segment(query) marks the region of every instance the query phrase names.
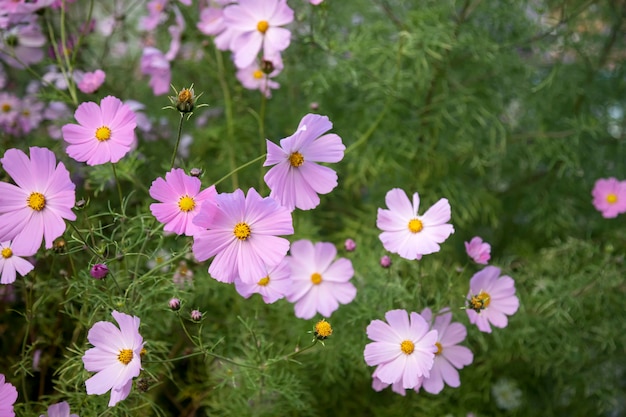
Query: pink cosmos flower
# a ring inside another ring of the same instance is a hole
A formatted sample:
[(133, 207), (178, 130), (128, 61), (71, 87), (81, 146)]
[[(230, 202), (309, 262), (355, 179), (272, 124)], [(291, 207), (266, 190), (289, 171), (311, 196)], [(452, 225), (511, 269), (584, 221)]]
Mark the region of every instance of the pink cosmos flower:
[(7, 173), (15, 181), (16, 185), (0, 182), (0, 242), (12, 240), (12, 251), (27, 257), (36, 253), (45, 237), (45, 248), (51, 248), (55, 239), (63, 234), (66, 227), (64, 219), (75, 220), (76, 216), (72, 211), (75, 201), (75, 186), (70, 179), (69, 173), (62, 162), (57, 165), (54, 153), (46, 148), (30, 147), (30, 159), (22, 150), (12, 149), (7, 150), (0, 162)]
[(324, 242), (313, 243), (307, 240), (300, 240), (292, 243), (288, 259), (291, 269), (292, 288), (287, 297), (288, 301), (294, 303), (296, 317), (307, 319), (314, 317), (316, 313), (328, 318), (342, 304), (349, 304), (356, 297), (356, 288), (349, 281), (355, 273), (351, 261), (345, 258), (335, 259), (337, 251), (333, 244)]
[(70, 144), (66, 149), (67, 154), (72, 158), (80, 162), (85, 162), (90, 166), (103, 164), (108, 162), (116, 163), (130, 151), (135, 141), (134, 130), (136, 126), (136, 118), (134, 112), (118, 98), (112, 96), (108, 96), (101, 100), (100, 106), (93, 102), (85, 102), (79, 105), (75, 113), (75, 117), (79, 124), (67, 124), (62, 127), (63, 139)]
[(169, 0), (151, 0), (146, 5), (150, 15), (141, 17), (139, 23), (139, 29), (146, 31), (153, 31), (161, 23), (167, 19), (167, 14), (165, 13), (165, 9), (167, 5)]
[(320, 202), (318, 194), (327, 194), (337, 186), (337, 173), (331, 169), (317, 164), (317, 162), (338, 162), (343, 158), (345, 148), (340, 137), (335, 134), (323, 134), (332, 128), (332, 124), (327, 117), (314, 114), (308, 114), (301, 120), (296, 132), (291, 136), (280, 140), (280, 147), (267, 140), (267, 158), (263, 166), (276, 165), (267, 172), (264, 179), (271, 191), (270, 196), (276, 199), (291, 211), (296, 207), (303, 210), (308, 210), (317, 206)]
[(490, 255), (491, 247), (489, 243), (483, 242), (482, 238), (476, 236), (471, 239), (470, 242), (464, 242), (466, 250), (467, 255), (474, 260), (475, 263), (486, 265), (490, 259)]
[(383, 383), (388, 384), (401, 383), (403, 389), (412, 389), (418, 385), (421, 377), (428, 377), (434, 362), (434, 357), (436, 352), (437, 330), (429, 330), (429, 325), (423, 317), (414, 312), (408, 314), (406, 310), (390, 310), (385, 315), (387, 323), (380, 320), (374, 320), (367, 326), (367, 336), (375, 342), (365, 345), (364, 356), (366, 363), (370, 366), (378, 366), (373, 375)]
[(141, 369), (141, 352), (143, 348), (143, 340), (139, 332), (140, 318), (113, 311), (112, 315), (119, 325), (119, 330), (113, 323), (102, 321), (95, 323), (88, 333), (88, 340), (94, 347), (86, 351), (82, 359), (86, 370), (97, 373), (85, 381), (87, 395), (101, 395), (111, 390), (109, 408), (128, 397), (132, 386), (132, 379), (138, 376)]
[(153, 91), (154, 95), (160, 95), (168, 93), (170, 89), (171, 75), (170, 63), (159, 49), (152, 47), (146, 47), (143, 51), (140, 65), (141, 73), (150, 76), (149, 84)]
[(592, 191), (593, 200), (593, 204), (596, 209), (601, 212), (604, 218), (614, 218), (618, 215), (626, 212), (626, 181), (618, 181), (615, 177), (597, 180)]
[(221, 282), (232, 283), (237, 277), (246, 283), (254, 283), (267, 274), (267, 269), (277, 265), (285, 256), (289, 248), (289, 241), (276, 235), (294, 234), (291, 213), (270, 197), (262, 198), (255, 189), (251, 188), (245, 197), (242, 190), (238, 189), (232, 193), (224, 193), (216, 195), (217, 207), (211, 207), (212, 203), (207, 202), (201, 207), (201, 211), (194, 220), (195, 224), (205, 229), (195, 235), (192, 249), (195, 256), (200, 262), (215, 256), (208, 270), (212, 277)]
[(0, 52), (0, 59), (4, 60), (8, 65), (17, 68), (22, 68), (42, 61), (44, 57), (43, 47), (46, 42), (46, 38), (43, 34), (40, 26), (35, 15), (25, 15), (8, 28), (0, 33), (0, 51), (7, 51), (5, 52)]
[(0, 374), (0, 416), (5, 417), (15, 417), (14, 409), (13, 405), (17, 399), (18, 395), (16, 388), (11, 384), (5, 381), (5, 376), (2, 374)]
[(70, 414), (70, 407), (68, 403), (64, 401), (53, 405), (50, 405), (47, 410), (47, 415), (40, 415), (40, 417), (80, 417), (75, 413)]
[[(217, 194), (214, 185), (200, 192), (201, 182), (198, 178), (187, 175), (183, 169), (176, 168), (165, 174), (165, 180), (158, 178), (153, 182), (149, 192), (151, 197), (160, 202), (151, 204), (149, 209), (159, 222), (165, 224), (164, 231), (191, 236), (204, 229), (191, 221), (200, 212), (200, 208), (205, 201), (214, 201)], [(207, 205), (206, 210), (215, 210), (213, 205)]]
[[(271, 98), (271, 90), (280, 88), (280, 84), (271, 79), (279, 74), (283, 68), (282, 60), (279, 55), (272, 60), (263, 60), (261, 63), (255, 62), (246, 68), (238, 69), (236, 75), (237, 78), (246, 89), (254, 90), (258, 90), (264, 94), (267, 98)], [(274, 69), (268, 74), (265, 72), (263, 66), (268, 65), (267, 62)]]
[(261, 295), (265, 303), (270, 304), (286, 296), (289, 292), (292, 285), (292, 281), (290, 276), (291, 270), (286, 258), (276, 266), (268, 269), (268, 273), (256, 282), (251, 284), (245, 283), (239, 279), (234, 279), (235, 286), (238, 293), (245, 298), (249, 298), (252, 294), (257, 293)]
[(96, 92), (101, 86), (104, 83), (106, 76), (105, 72), (100, 69), (98, 69), (93, 72), (84, 73), (81, 79), (78, 84), (79, 90), (84, 93), (89, 94)]
[(24, 97), (24, 99), (21, 104), (21, 109), (17, 119), (17, 125), (19, 134), (24, 135), (29, 133), (38, 127), (43, 119), (45, 104), (32, 96)]
[(453, 225), (447, 223), (451, 217), (451, 209), (447, 199), (442, 198), (422, 215), (418, 215), (420, 199), (418, 193), (414, 193), (412, 205), (404, 190), (395, 188), (388, 192), (385, 199), (388, 209), (378, 208), (377, 227), (383, 231), (379, 237), (387, 251), (398, 254), (405, 259), (413, 260), (418, 259), (423, 255), (431, 254), (440, 250), (439, 244), (446, 240), (454, 231)]
[(171, 36), (170, 46), (168, 50), (164, 55), (165, 59), (171, 61), (175, 59), (181, 47), (182, 36), (186, 26), (185, 21), (178, 7), (174, 7), (175, 19), (175, 24), (168, 27), (168, 30)]
[(466, 310), (471, 323), (476, 324), (480, 331), (491, 333), (491, 329), (490, 324), (500, 328), (506, 327), (508, 323), (507, 316), (515, 313), (519, 306), (519, 301), (515, 294), (514, 280), (508, 276), (504, 276), (500, 277), (500, 268), (493, 266), (488, 266), (475, 274), (470, 281), (470, 290), (467, 297), (468, 301), (468, 306)]
[(258, 53), (263, 49), (263, 56), (271, 56), (284, 50), (289, 46), (291, 35), (290, 31), (279, 26), (287, 25), (293, 21), (294, 13), (285, 0), (240, 0), (239, 3), (226, 7), (223, 12), (226, 26), (237, 32), (232, 38), (230, 47), (234, 54), (235, 65), (239, 68), (244, 68), (252, 64), (256, 58)]
[(0, 242), (0, 284), (12, 284), (16, 279), (16, 272), (23, 276), (24, 276), (34, 269), (34, 265), (26, 260), (21, 258), (21, 256), (30, 256), (34, 253), (25, 254), (20, 252), (15, 253), (10, 241)]

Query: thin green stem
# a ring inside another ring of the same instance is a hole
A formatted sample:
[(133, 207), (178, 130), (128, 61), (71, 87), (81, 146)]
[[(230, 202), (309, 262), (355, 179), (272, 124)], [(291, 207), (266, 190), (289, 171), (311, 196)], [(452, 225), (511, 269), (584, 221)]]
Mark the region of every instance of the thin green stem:
[(267, 154), (264, 154), (260, 156), (236, 168), (215, 182), (214, 183), (215, 186), (232, 175), (234, 175), (239, 171), (244, 168), (265, 158)]
[(91, 246), (89, 244), (80, 231), (73, 222), (69, 222), (70, 227), (72, 227), (80, 239), (80, 242), (93, 254), (99, 259), (104, 260), (105, 258), (100, 254)]
[(118, 194), (120, 202), (121, 210), (122, 215), (124, 213), (123, 200), (123, 196), (119, 179), (118, 177), (116, 168), (114, 163), (111, 163), (111, 168), (112, 166), (113, 173), (117, 187)]
[(238, 179), (236, 166), (234, 144), (235, 144), (234, 131), (234, 125), (232, 103), (232, 99), (226, 79), (222, 53), (216, 47), (216, 58), (218, 69), (218, 77), (224, 98), (225, 114), (227, 127), (228, 159), (231, 170), (231, 174), (233, 174), (232, 181), (232, 185), (234, 189), (238, 188)]
[(171, 171), (174, 167), (175, 162), (180, 142), (181, 138), (182, 128), (184, 120), (184, 113), (181, 112), (180, 115), (179, 125), (175, 147), (173, 152), (170, 167)]

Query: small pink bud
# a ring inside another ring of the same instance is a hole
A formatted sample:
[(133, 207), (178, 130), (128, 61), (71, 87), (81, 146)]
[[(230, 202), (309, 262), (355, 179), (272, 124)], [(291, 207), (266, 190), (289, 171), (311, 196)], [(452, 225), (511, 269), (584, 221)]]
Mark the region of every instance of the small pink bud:
[(355, 250), (356, 248), (356, 242), (352, 239), (347, 239), (344, 244), (345, 248), (346, 251), (351, 252)]
[(198, 310), (194, 310), (192, 311), (191, 312), (191, 316), (192, 320), (196, 321), (200, 321), (202, 318), (202, 313)]
[(380, 260), (380, 265), (384, 268), (388, 268), (390, 267), (392, 262), (390, 257), (386, 255), (384, 255)]
[(99, 280), (104, 278), (108, 275), (109, 271), (108, 267), (104, 264), (96, 264), (91, 268), (90, 272), (90, 275), (95, 279)]
[(169, 306), (173, 311), (177, 311), (180, 309), (181, 303), (179, 299), (177, 298), (173, 298), (169, 300)]

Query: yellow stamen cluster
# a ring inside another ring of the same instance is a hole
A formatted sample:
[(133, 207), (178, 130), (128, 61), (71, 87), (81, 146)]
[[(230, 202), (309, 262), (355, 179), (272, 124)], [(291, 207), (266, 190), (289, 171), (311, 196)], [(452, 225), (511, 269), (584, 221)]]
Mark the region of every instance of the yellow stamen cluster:
[(181, 211), (186, 212), (192, 211), (195, 207), (196, 205), (195, 200), (187, 195), (185, 195), (179, 199), (178, 205)]
[(434, 354), (437, 355), (441, 354), (441, 353), (443, 349), (442, 345), (438, 342), (436, 342), (435, 345), (437, 348), (437, 352)]
[(109, 127), (105, 126), (100, 126), (102, 127), (97, 128), (95, 134), (96, 139), (101, 142), (104, 141), (109, 140), (111, 137), (111, 130)]
[(260, 70), (258, 69), (253, 72), (253, 76), (255, 79), (259, 79), (263, 78), (264, 73)]
[(12, 108), (10, 104), (6, 103), (4, 103), (1, 108), (2, 112), (8, 113)]
[(401, 342), (400, 347), (402, 352), (408, 355), (413, 353), (415, 347), (413, 342), (409, 340), (403, 340), (405, 341)]
[(257, 30), (263, 34), (269, 29), (269, 24), (267, 21), (263, 20), (261, 21), (259, 21), (257, 25)]
[(302, 154), (298, 152), (295, 152), (290, 155), (289, 160), (291, 166), (296, 167), (300, 167), (304, 162), (304, 158)]
[(27, 205), (31, 208), (36, 211), (40, 211), (44, 209), (46, 204), (46, 200), (43, 194), (42, 194), (38, 192), (32, 192), (28, 198), (27, 199)]
[(133, 357), (133, 351), (130, 349), (121, 349), (118, 355), (118, 359), (122, 364), (126, 365), (130, 363), (132, 361)]
[(260, 279), (257, 284), (260, 286), (266, 286), (268, 285), (270, 281), (270, 277), (268, 276), (267, 276)]
[(3, 248), (1, 252), (2, 257), (6, 259), (12, 257), (13, 253), (11, 248)]
[(319, 285), (322, 281), (322, 276), (318, 273), (316, 272), (311, 275), (311, 282), (315, 285)]
[(248, 224), (247, 224), (243, 222), (236, 224), (233, 231), (235, 236), (240, 240), (245, 240), (249, 238), (251, 234), (251, 230)]
[(472, 297), (469, 302), (469, 307), (473, 310), (478, 313), (482, 310), (488, 307), (490, 303), (490, 296), (487, 292), (480, 291), (479, 294)]
[(418, 219), (411, 219), (408, 224), (408, 228), (412, 233), (416, 233), (420, 232), (423, 228), (423, 223)]
[(315, 328), (315, 335), (319, 340), (323, 340), (332, 335), (333, 331), (332, 327), (329, 322), (328, 322), (323, 319), (316, 323)]
[(617, 195), (613, 193), (609, 193), (606, 197), (606, 201), (610, 204), (615, 204), (618, 200), (618, 199)]

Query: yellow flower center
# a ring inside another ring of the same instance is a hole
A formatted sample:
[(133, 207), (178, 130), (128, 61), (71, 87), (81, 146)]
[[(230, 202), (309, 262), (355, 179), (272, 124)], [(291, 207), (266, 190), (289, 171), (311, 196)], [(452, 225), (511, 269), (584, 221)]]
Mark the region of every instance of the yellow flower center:
[(318, 273), (316, 272), (311, 275), (311, 282), (315, 285), (319, 285), (322, 281), (322, 276)]
[(434, 354), (437, 355), (441, 354), (441, 353), (443, 349), (442, 345), (438, 342), (436, 342), (435, 345), (437, 348), (437, 352)]
[(420, 232), (423, 228), (423, 223), (418, 219), (411, 219), (408, 224), (408, 228), (412, 233), (416, 233)]
[(264, 75), (262, 71), (258, 69), (253, 72), (253, 77), (256, 79), (261, 79), (263, 76)]
[(270, 277), (268, 276), (265, 277), (260, 279), (257, 284), (260, 286), (266, 286), (268, 285), (270, 281)]
[(237, 224), (236, 224), (234, 228), (234, 235), (240, 240), (245, 240), (249, 238), (251, 234), (251, 230), (249, 226), (246, 223), (242, 222)]
[(404, 340), (400, 345), (402, 352), (408, 355), (413, 353), (415, 347), (413, 342), (409, 340)]
[(264, 34), (269, 28), (269, 24), (267, 21), (263, 20), (261, 21), (259, 21), (257, 25), (257, 30), (262, 33)]
[(178, 205), (181, 211), (186, 212), (192, 211), (195, 207), (196, 205), (195, 200), (187, 195), (185, 195), (179, 199)]
[(478, 313), (482, 310), (488, 307), (490, 303), (490, 295), (487, 293), (481, 290), (479, 294), (472, 297), (469, 302), (471, 309)]
[(297, 152), (295, 152), (290, 155), (289, 160), (291, 166), (296, 167), (300, 167), (304, 162), (304, 158), (301, 153)]
[(30, 195), (27, 199), (27, 205), (31, 208), (36, 211), (40, 211), (44, 209), (46, 202), (44, 195), (38, 192), (34, 192), (30, 194)]
[(333, 334), (332, 326), (327, 321), (323, 320), (322, 320), (315, 324), (315, 332), (316, 336), (323, 338), (326, 338)]
[(121, 349), (118, 355), (118, 360), (125, 365), (129, 364), (132, 361), (133, 357), (133, 351), (130, 349)]
[(108, 126), (103, 126), (96, 129), (95, 136), (97, 140), (102, 142), (103, 141), (109, 140), (111, 136), (111, 130)]
[(610, 204), (613, 204), (617, 202), (618, 200), (618, 199), (617, 195), (613, 193), (609, 193), (606, 197), (606, 201)]
[(11, 111), (12, 108), (10, 104), (6, 103), (4, 104), (3, 104), (1, 108), (3, 112), (7, 112)]
[(28, 117), (30, 115), (30, 111), (26, 109), (22, 111), (22, 115)]
[[(142, 347), (142, 350), (140, 352), (140, 356), (143, 357), (147, 354), (147, 351), (145, 347)], [(131, 354), (132, 356), (132, 351)], [(132, 360), (132, 357), (131, 358)]]
[(3, 248), (1, 252), (2, 257), (6, 259), (10, 258), (13, 254), (12, 249), (10, 248)]

